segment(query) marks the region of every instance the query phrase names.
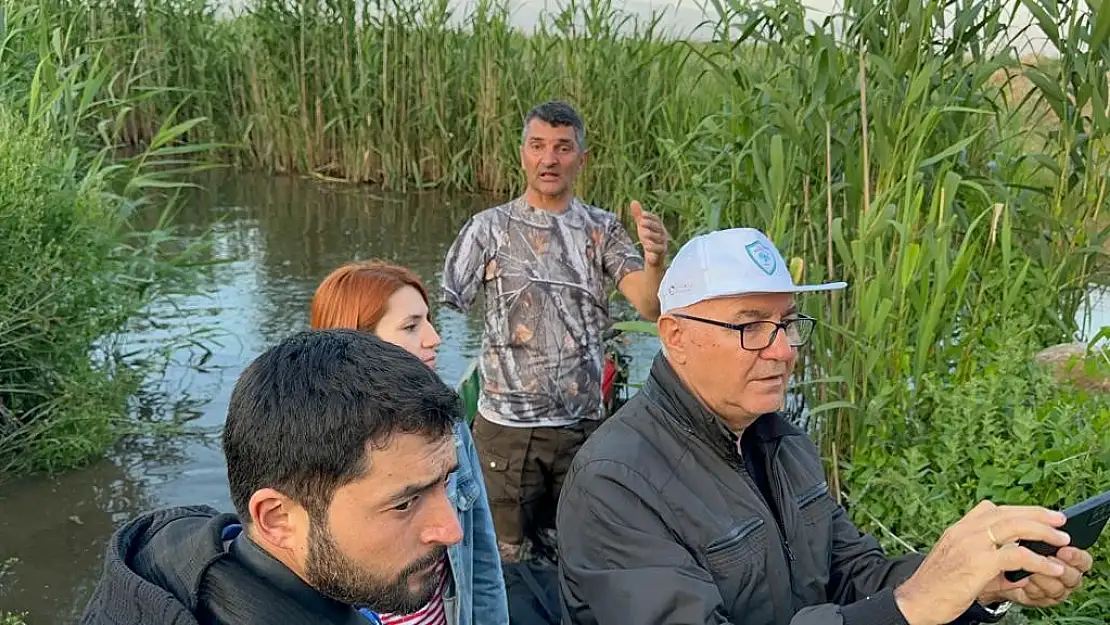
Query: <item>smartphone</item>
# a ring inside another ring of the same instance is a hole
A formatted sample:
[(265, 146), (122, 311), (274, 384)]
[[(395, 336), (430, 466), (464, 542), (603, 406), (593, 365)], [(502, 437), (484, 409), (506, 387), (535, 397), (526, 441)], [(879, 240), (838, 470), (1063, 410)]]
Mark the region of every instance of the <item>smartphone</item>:
[[(1071, 540), (1069, 545), (1083, 550), (1089, 549), (1096, 541), (1110, 518), (1110, 490), (1074, 505), (1063, 511), (1068, 520), (1060, 529), (1069, 535)], [(1021, 540), (1017, 543), (1043, 556), (1054, 556), (1059, 548), (1040, 541), (1029, 541)], [(1032, 574), (1023, 570), (1005, 572), (1005, 578), (1014, 583)]]

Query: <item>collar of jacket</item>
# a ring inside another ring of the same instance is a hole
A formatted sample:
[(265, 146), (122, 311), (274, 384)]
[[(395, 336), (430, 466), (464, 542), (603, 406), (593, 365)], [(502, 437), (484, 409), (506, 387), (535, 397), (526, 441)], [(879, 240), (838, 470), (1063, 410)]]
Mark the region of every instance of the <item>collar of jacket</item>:
[[(701, 439), (727, 458), (736, 458), (738, 438), (725, 424), (723, 420), (705, 406), (687, 387), (674, 370), (661, 351), (654, 359), (649, 376), (642, 390), (688, 433)], [(745, 435), (755, 436), (760, 442), (766, 444), (787, 436), (800, 436), (805, 435), (800, 429), (782, 417), (779, 412), (761, 415), (744, 431)]]
[(314, 614), (324, 623), (344, 623), (365, 622), (351, 607), (331, 599), (313, 588), (282, 563), (265, 551), (246, 535), (243, 531), (232, 542), (231, 551), (240, 563), (256, 576), (268, 582), (271, 586), (306, 610), (306, 614)]

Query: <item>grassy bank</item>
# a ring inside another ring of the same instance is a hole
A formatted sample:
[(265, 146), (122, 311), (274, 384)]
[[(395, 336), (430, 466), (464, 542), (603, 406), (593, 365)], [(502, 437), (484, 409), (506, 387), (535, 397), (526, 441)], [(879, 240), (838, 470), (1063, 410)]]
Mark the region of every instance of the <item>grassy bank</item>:
[[(6, 35), (0, 45), (0, 237), (5, 249), (0, 257), (0, 480), (36, 470), (53, 471), (76, 466), (100, 455), (122, 434), (135, 428), (127, 419), (128, 399), (138, 386), (143, 369), (116, 342), (121, 332), (142, 318), (142, 310), (158, 297), (190, 290), (194, 260), (204, 243), (181, 245), (168, 227), (138, 233), (130, 227), (130, 217), (138, 211), (163, 210), (169, 199), (151, 192), (175, 189), (177, 177), (197, 168), (191, 157), (207, 149), (205, 145), (173, 146), (193, 123), (166, 123), (155, 131), (146, 147), (129, 157), (121, 154), (121, 122), (134, 101), (114, 95), (110, 85), (116, 70), (65, 37), (64, 31), (28, 21), (28, 7), (7, 3), (0, 7)], [(149, 365), (158, 362), (151, 354), (142, 354)]]

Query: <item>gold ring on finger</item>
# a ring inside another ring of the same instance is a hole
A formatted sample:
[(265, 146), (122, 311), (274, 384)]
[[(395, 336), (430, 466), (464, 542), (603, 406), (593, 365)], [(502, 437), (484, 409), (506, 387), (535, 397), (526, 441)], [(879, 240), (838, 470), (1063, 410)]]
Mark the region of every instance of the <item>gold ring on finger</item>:
[(986, 530), (989, 537), (992, 543), (996, 548), (1001, 546), (998, 541), (993, 532), (991, 527), (989, 525)]

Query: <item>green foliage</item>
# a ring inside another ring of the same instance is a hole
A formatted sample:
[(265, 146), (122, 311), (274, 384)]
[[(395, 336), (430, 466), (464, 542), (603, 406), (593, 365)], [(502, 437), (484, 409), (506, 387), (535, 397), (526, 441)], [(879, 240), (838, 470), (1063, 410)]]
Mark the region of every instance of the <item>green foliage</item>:
[[(1020, 337), (1002, 336), (999, 332), (976, 346), (978, 363), (972, 375), (961, 381), (933, 374), (923, 377), (914, 406), (875, 408), (869, 420), (905, 423), (892, 438), (887, 433), (858, 440), (843, 474), (851, 512), (860, 525), (875, 533), (891, 552), (927, 551), (943, 530), (985, 498), (998, 504), (1041, 505), (1060, 510), (1110, 488), (1110, 395), (1090, 393), (1057, 383), (1032, 362), (1032, 352)], [(1028, 611), (1024, 614), (1034, 623), (1099, 623), (1110, 610), (1110, 543), (1104, 537), (1092, 551), (1096, 565), (1084, 588), (1064, 606), (1042, 611)]]
[[(682, 155), (684, 184), (665, 197), (667, 209), (679, 218), (681, 236), (733, 225), (755, 226), (767, 231), (788, 257), (802, 260), (805, 280), (846, 279), (847, 292), (805, 297), (802, 307), (822, 322), (802, 365), (815, 424), (835, 480), (858, 440), (896, 439), (906, 424), (873, 417), (915, 403), (914, 388), (930, 376), (965, 381), (981, 358), (973, 349), (986, 333), (1001, 327), (1035, 347), (1071, 340), (1076, 310), (1103, 265), (1109, 128), (1101, 115), (1069, 109), (1059, 98), (1100, 103), (1107, 92), (1110, 46), (1092, 46), (1083, 27), (1057, 42), (1064, 56), (1060, 62), (1025, 66), (1016, 60), (1008, 30), (1009, 12), (1004, 0), (936, 0), (922, 4), (849, 0), (838, 13), (810, 28), (801, 1), (767, 3), (719, 2), (721, 43), (695, 48), (719, 80), (734, 84), (728, 101), (672, 150)], [(1054, 8), (1081, 25), (1092, 22), (1092, 15), (1069, 5)], [(1065, 112), (1066, 123), (1030, 119), (1041, 110)], [(1017, 79), (1030, 86), (1029, 96), (1013, 101)]]
[(623, 320), (615, 322), (611, 326), (613, 330), (627, 333), (642, 334), (658, 337), (658, 327), (654, 322), (650, 322), (638, 319), (632, 320)]
[(478, 358), (473, 358), (456, 386), (456, 390), (459, 394), (463, 405), (464, 417), (467, 423), (472, 423), (477, 414), (479, 397), (481, 388), (481, 379), (478, 367)]
[(0, 7), (0, 151), (0, 240), (5, 244), (0, 258), (0, 476), (7, 477), (26, 471), (65, 469), (96, 457), (124, 431), (127, 399), (139, 384), (141, 371), (117, 353), (115, 340), (158, 296), (190, 290), (205, 239), (190, 245), (176, 239), (167, 225), (168, 207), (155, 231), (137, 232), (128, 225), (134, 212), (173, 204), (163, 193), (179, 187), (181, 176), (204, 168), (194, 157), (214, 147), (200, 142), (183, 146), (180, 139), (201, 120), (175, 123), (174, 111), (168, 111), (146, 145), (129, 157), (119, 150), (123, 128), (136, 102), (117, 97), (112, 90), (116, 70), (106, 66), (100, 56), (73, 42), (61, 27), (36, 21), (40, 15), (34, 5), (3, 3)]
[(99, 453), (112, 439), (113, 422), (121, 417), (125, 399), (134, 388), (135, 380), (127, 375), (112, 376), (109, 363), (95, 364), (89, 360), (95, 339), (122, 326), (128, 313), (141, 303), (142, 285), (118, 280), (117, 244), (122, 223), (115, 207), (108, 204), (95, 185), (82, 185), (77, 173), (51, 145), (48, 135), (30, 130), (25, 123), (6, 113), (0, 117), (0, 235), (6, 247), (0, 266), (0, 391), (7, 411), (0, 435), (0, 468), (10, 470), (22, 457), (30, 456), (45, 469), (58, 468)]
[[(701, 63), (687, 64), (691, 54), (683, 42), (665, 39), (658, 18), (640, 24), (606, 0), (569, 0), (548, 13), (530, 38), (510, 26), (510, 2), (485, 0), (460, 9), (443, 0), (403, 3), (390, 0), (249, 0), (238, 3), (235, 17), (218, 18), (214, 3), (203, 0), (147, 0), (139, 1), (38, 0), (37, 20), (60, 25), (70, 40), (88, 44), (104, 64), (120, 72), (111, 81), (118, 94), (138, 100), (124, 124), (128, 141), (144, 142), (156, 126), (152, 120), (179, 106), (182, 116), (208, 118), (214, 123), (190, 135), (235, 145), (225, 155), (228, 160), (251, 168), (374, 183), (397, 189), (434, 185), (505, 192), (520, 191), (519, 149), (523, 116), (532, 105), (551, 98), (569, 99), (583, 111), (592, 157), (579, 189), (594, 201), (617, 211), (656, 188), (669, 188), (678, 179), (664, 141), (678, 141), (727, 95), (727, 85), (702, 81)], [(145, 93), (152, 86), (171, 86), (200, 96), (183, 102), (176, 92)]]
[(182, 258), (159, 253), (165, 232), (141, 234), (128, 231), (125, 215), (127, 204), (105, 190), (106, 181), (83, 170), (45, 132), (0, 109), (0, 240), (5, 241), (5, 252), (0, 259), (0, 456), (0, 474), (39, 469), (56, 470), (79, 464), (100, 454), (118, 435), (126, 410), (126, 400), (140, 382), (135, 370), (121, 364), (111, 351), (111, 337), (120, 331), (174, 278)]

